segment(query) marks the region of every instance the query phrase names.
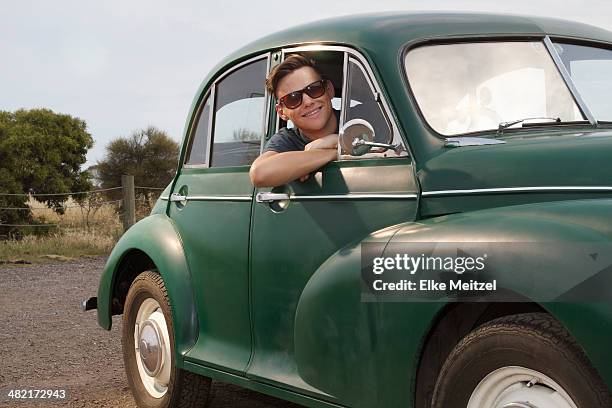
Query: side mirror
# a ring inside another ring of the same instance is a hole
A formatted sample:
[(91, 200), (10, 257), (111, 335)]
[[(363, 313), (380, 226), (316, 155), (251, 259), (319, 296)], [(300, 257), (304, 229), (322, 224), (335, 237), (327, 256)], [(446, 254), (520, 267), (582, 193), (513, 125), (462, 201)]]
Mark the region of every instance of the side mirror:
[(354, 156), (360, 156), (366, 154), (371, 150), (372, 146), (363, 142), (374, 142), (374, 130), (370, 123), (362, 119), (352, 119), (345, 124), (341, 129), (339, 133), (339, 146), (342, 150), (338, 154), (348, 154)]
[(361, 156), (367, 154), (374, 146), (383, 150), (381, 151), (392, 150), (399, 155), (404, 149), (401, 144), (394, 145), (392, 144), (374, 142), (375, 133), (373, 128), (370, 123), (362, 119), (352, 119), (343, 126), (339, 133), (339, 155), (346, 154), (353, 156)]

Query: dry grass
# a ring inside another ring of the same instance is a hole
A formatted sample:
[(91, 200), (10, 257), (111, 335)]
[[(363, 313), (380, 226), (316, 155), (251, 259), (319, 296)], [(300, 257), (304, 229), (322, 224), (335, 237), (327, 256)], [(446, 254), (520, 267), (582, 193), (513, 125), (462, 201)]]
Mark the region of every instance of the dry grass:
[(49, 224), (57, 224), (57, 227), (49, 227), (50, 235), (28, 235), (21, 239), (11, 239), (0, 242), (0, 261), (25, 260), (31, 262), (37, 262), (44, 261), (46, 255), (59, 255), (71, 258), (83, 256), (108, 255), (122, 232), (122, 225), (118, 214), (116, 204), (104, 204), (95, 211), (91, 210), (88, 215), (87, 208), (82, 208), (75, 201), (67, 200), (65, 214), (60, 215), (35, 200), (30, 200), (29, 204), (33, 211), (34, 219), (40, 223)]

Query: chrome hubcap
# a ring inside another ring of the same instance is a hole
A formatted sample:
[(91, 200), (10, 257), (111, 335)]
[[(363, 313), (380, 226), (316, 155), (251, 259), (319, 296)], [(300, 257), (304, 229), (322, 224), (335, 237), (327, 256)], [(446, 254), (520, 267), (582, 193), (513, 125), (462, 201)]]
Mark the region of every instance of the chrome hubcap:
[(137, 313), (134, 329), (134, 349), (139, 375), (145, 389), (153, 398), (162, 398), (167, 392), (170, 379), (172, 358), (169, 333), (164, 315), (158, 302), (154, 299), (148, 298), (143, 301)]
[(159, 372), (161, 368), (163, 353), (162, 355), (163, 341), (160, 337), (159, 330), (154, 320), (146, 320), (142, 325), (140, 329), (139, 348), (141, 361), (146, 372), (149, 376), (156, 376)]

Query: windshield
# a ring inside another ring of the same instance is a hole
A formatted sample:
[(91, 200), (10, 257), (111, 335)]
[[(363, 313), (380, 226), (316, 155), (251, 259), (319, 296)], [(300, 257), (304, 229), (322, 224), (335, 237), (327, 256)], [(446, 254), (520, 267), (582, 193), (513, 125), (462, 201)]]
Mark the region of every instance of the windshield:
[[(528, 118), (557, 118), (562, 122), (585, 121), (585, 119), (542, 41), (532, 42), (499, 42), (459, 43), (421, 46), (408, 52), (405, 59), (405, 66), (409, 82), (417, 102), (426, 120), (435, 131), (446, 136), (495, 129), (503, 122), (510, 122)], [(557, 123), (557, 120), (541, 120), (547, 123)]]
[(612, 51), (605, 49), (588, 46), (570, 44), (556, 43), (555, 48), (580, 94), (598, 121), (612, 121), (612, 80)]

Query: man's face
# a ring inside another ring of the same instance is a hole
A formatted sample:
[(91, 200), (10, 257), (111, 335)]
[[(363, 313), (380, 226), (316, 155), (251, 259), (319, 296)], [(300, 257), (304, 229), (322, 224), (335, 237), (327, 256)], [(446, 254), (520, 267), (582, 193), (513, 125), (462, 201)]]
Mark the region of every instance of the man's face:
[[(290, 109), (282, 104), (277, 104), (276, 109), (282, 119), (286, 121), (291, 120), (297, 128), (308, 134), (322, 130), (329, 124), (331, 120), (335, 120), (332, 109), (331, 100), (334, 94), (333, 86), (327, 81), (326, 91), (321, 97), (314, 99), (310, 98), (306, 93), (302, 93), (302, 104), (294, 109)], [(276, 96), (280, 98), (292, 92), (301, 90), (312, 83), (321, 79), (315, 70), (310, 67), (302, 67), (292, 72), (281, 79), (277, 85)]]

